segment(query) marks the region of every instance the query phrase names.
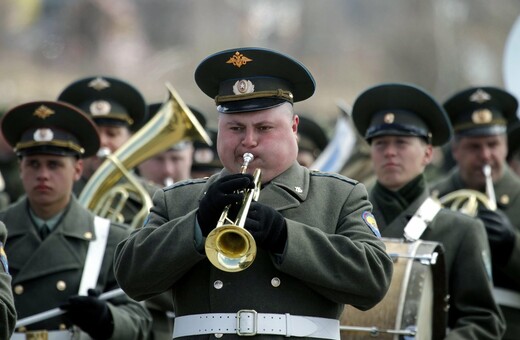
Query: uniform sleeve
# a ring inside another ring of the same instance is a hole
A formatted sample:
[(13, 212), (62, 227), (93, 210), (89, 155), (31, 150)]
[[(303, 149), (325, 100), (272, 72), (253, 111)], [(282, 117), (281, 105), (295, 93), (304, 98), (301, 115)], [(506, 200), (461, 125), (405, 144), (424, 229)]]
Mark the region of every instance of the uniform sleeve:
[[(152, 323), (152, 317), (150, 313), (143, 303), (138, 302), (130, 298), (126, 294), (108, 301), (108, 306), (113, 318), (114, 328), (112, 339), (147, 339), (151, 333)], [(106, 254), (114, 254), (115, 248), (118, 242), (125, 237), (129, 235), (129, 229), (118, 227), (111, 225), (111, 234), (115, 234), (107, 246)], [(109, 268), (107, 271), (107, 277), (103, 290), (106, 292), (120, 288), (115, 278), (113, 264), (113, 256), (109, 256), (110, 260), (105, 266)]]
[[(181, 213), (181, 204), (167, 204), (164, 191), (156, 191), (153, 200), (154, 204), (147, 221), (143, 227), (134, 231), (131, 236), (117, 246), (115, 254), (115, 271), (116, 277), (122, 289), (131, 297), (139, 301), (149, 298), (168, 290), (188, 271), (199, 262), (205, 259), (205, 255), (196, 250), (195, 241), (196, 209), (187, 213)], [(170, 220), (168, 216), (179, 216)], [(141, 279), (146, 276), (146, 280)]]
[(11, 277), (8, 272), (8, 264), (6, 255), (3, 248), (7, 232), (4, 224), (0, 221), (0, 296), (0, 339), (9, 339), (15, 327), (17, 317), (11, 287)]
[[(362, 310), (368, 309), (380, 302), (388, 290), (391, 280), (393, 269), (392, 261), (386, 252), (384, 244), (369, 227), (370, 221), (366, 216), (371, 216), (372, 206), (368, 200), (365, 186), (357, 183), (347, 194), (331, 193), (331, 200), (340, 201), (344, 197), (344, 201), (340, 208), (338, 224), (330, 227), (332, 232), (322, 230), (318, 227), (287, 219), (288, 241), (283, 260), (279, 265), (279, 269), (306, 282), (316, 291), (330, 300), (351, 305)], [(319, 208), (334, 214), (331, 201)]]
[(471, 223), (464, 234), (460, 234), (459, 247), (455, 254), (453, 266), (450, 271), (451, 275), (449, 279), (450, 305), (448, 325), (451, 330), (448, 334), (447, 339), (500, 339), (505, 329), (505, 324), (500, 311), (494, 300), (492, 293), (491, 268), (490, 253), (485, 228), (480, 220), (467, 218), (467, 221), (452, 221), (454, 227), (460, 226)]

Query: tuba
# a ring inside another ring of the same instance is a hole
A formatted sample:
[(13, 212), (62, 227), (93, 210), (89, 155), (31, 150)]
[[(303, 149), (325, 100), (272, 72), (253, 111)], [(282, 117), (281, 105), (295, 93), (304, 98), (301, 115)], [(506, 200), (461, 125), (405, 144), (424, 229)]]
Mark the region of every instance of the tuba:
[(463, 189), (457, 190), (442, 196), (439, 200), (442, 205), (451, 209), (451, 210), (458, 211), (473, 217), (477, 215), (479, 205), (493, 211), (497, 209), (495, 194), (491, 174), (491, 167), (487, 163), (483, 168), (483, 172), (486, 178), (486, 192), (485, 194), (479, 191), (470, 189)]
[[(215, 228), (209, 234), (206, 239), (205, 246), (205, 252), (210, 262), (216, 267), (221, 270), (229, 272), (236, 272), (241, 271), (249, 267), (255, 259), (257, 250), (256, 243), (253, 237), (244, 227), (245, 222), (249, 208), (253, 200), (257, 201), (260, 191), (260, 182), (261, 170), (256, 168), (253, 175), (255, 185), (253, 189), (247, 189), (244, 193), (244, 197), (236, 218), (233, 222), (228, 216), (231, 205), (226, 206)], [(250, 152), (243, 155), (244, 162), (239, 173), (245, 173), (248, 165), (254, 158)]]
[[(141, 208), (132, 219), (131, 226), (135, 228), (140, 227), (144, 221), (152, 205), (152, 201), (149, 194), (131, 171), (134, 167), (156, 154), (168, 149), (171, 145), (183, 140), (201, 140), (211, 146), (212, 141), (197, 119), (170, 84), (166, 83), (168, 96), (155, 116), (124, 144), (112, 154), (107, 155), (106, 159), (90, 178), (78, 198), (80, 204), (97, 215), (118, 222), (123, 222), (122, 210), (130, 198), (140, 203)], [(127, 183), (117, 183), (123, 176), (127, 179)]]

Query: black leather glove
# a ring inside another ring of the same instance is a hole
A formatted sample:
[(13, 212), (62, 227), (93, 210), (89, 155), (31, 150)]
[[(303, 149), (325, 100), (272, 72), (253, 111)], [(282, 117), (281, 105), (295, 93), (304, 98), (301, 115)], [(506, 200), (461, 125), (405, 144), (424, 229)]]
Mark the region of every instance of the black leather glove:
[(95, 339), (107, 339), (111, 337), (114, 331), (113, 318), (106, 301), (98, 299), (99, 292), (93, 289), (88, 289), (88, 296), (78, 296), (78, 295), (70, 297), (68, 303), (60, 306), (61, 309), (67, 311), (67, 316), (72, 323)]
[(487, 209), (480, 209), (478, 212), (477, 217), (483, 221), (487, 232), (493, 262), (495, 263), (504, 265), (509, 259), (511, 255), (515, 242), (515, 233), (514, 228), (509, 219), (502, 211), (498, 210), (494, 211)]
[(203, 235), (205, 237), (214, 229), (224, 209), (227, 205), (239, 202), (243, 199), (244, 194), (239, 191), (250, 188), (254, 188), (254, 181), (253, 176), (246, 174), (234, 174), (232, 175), (225, 176), (214, 182), (208, 189), (206, 193), (199, 203), (199, 209), (197, 213), (197, 219)]
[(270, 207), (257, 202), (252, 202), (248, 213), (244, 227), (250, 232), (259, 246), (274, 253), (283, 253), (287, 239), (287, 226), (284, 217), (277, 211)]

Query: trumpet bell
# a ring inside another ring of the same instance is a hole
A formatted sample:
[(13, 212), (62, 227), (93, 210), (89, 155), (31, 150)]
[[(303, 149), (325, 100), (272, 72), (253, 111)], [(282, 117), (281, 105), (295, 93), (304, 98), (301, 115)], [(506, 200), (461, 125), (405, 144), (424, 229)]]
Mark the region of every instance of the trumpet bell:
[(244, 270), (252, 264), (256, 256), (257, 249), (255, 240), (251, 234), (244, 228), (233, 224), (226, 224), (214, 229), (207, 237), (205, 244), (205, 250), (207, 257), (212, 264), (219, 269), (228, 272), (236, 272)]

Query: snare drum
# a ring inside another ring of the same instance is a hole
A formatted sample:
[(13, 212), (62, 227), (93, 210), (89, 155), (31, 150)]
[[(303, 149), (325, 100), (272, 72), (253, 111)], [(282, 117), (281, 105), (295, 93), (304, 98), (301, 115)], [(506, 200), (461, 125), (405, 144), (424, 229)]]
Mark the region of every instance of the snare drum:
[(394, 262), (393, 277), (387, 294), (379, 304), (367, 311), (360, 311), (350, 306), (346, 306), (340, 320), (341, 339), (366, 339), (372, 337), (383, 339), (441, 339), (445, 337), (447, 314), (447, 288), (444, 258), (444, 251), (440, 243), (420, 240), (410, 243), (400, 239), (383, 239), (387, 252), (392, 258)]

